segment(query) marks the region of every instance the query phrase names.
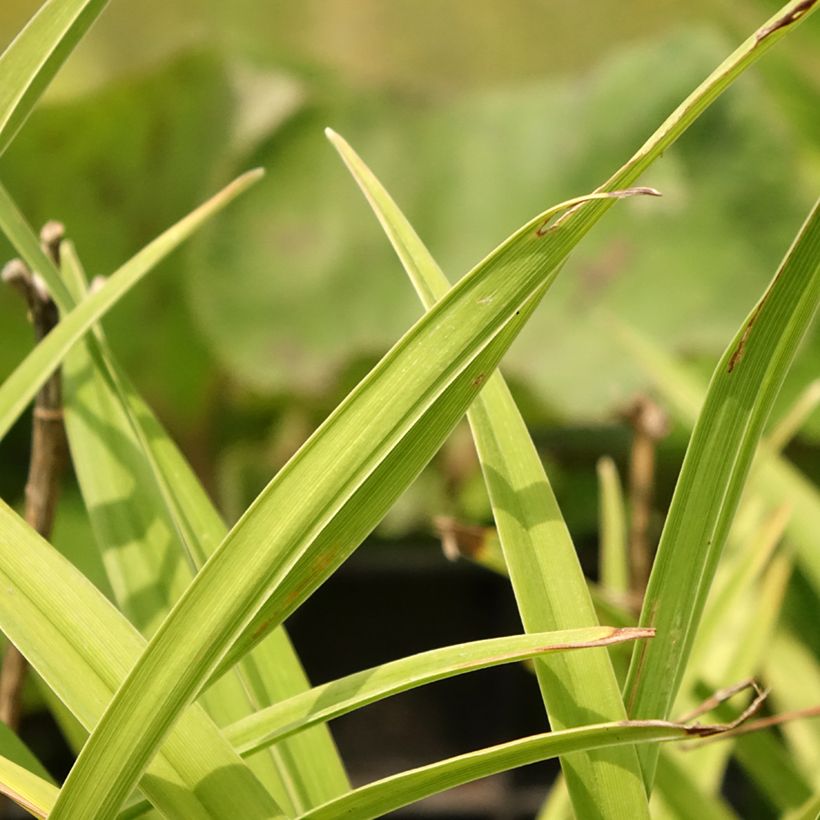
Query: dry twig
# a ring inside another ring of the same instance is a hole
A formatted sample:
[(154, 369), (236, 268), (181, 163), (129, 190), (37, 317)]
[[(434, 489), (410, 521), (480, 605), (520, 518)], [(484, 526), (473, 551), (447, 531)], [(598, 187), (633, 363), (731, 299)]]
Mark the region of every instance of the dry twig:
[[(34, 404), (29, 468), (25, 492), (25, 520), (39, 533), (46, 538), (50, 536), (58, 499), (60, 478), (65, 463), (66, 447), (63, 423), (61, 378), (58, 369), (50, 377), (38, 393)], [(2, 279), (23, 294), (26, 301), (37, 341), (41, 340), (56, 324), (59, 318), (57, 309), (40, 278), (34, 274), (19, 260), (12, 260), (3, 268)], [(26, 661), (14, 645), (8, 644), (0, 671), (0, 718), (15, 731), (19, 727), (21, 694), (26, 672)], [(42, 229), (41, 240), (45, 251), (59, 264), (59, 245), (63, 236), (62, 226), (51, 221)]]

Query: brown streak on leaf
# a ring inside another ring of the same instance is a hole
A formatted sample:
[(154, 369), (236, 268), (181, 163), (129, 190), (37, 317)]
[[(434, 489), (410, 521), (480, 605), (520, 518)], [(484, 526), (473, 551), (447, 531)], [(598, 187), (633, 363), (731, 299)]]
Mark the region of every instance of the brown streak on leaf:
[[(637, 653), (637, 672), (635, 678), (636, 682), (640, 680), (646, 660), (648, 647), (648, 643), (640, 643), (635, 650)], [(633, 686), (625, 699), (625, 704), (628, 714), (632, 710), (637, 692), (637, 686)], [(647, 618), (647, 623), (652, 625), (656, 616), (658, 601), (655, 599)], [(654, 632), (654, 627), (646, 626), (644, 628), (651, 628)]]
[(558, 228), (562, 222), (581, 207), (585, 202), (579, 202), (563, 213), (561, 217), (551, 224), (552, 219), (555, 214), (551, 215), (535, 232), (537, 237), (542, 237)]
[(612, 628), (610, 635), (593, 640), (562, 643), (540, 647), (538, 652), (559, 651), (565, 649), (576, 649), (600, 647), (643, 638), (651, 638), (655, 636), (655, 628)]
[(728, 730), (727, 727), (720, 724), (713, 724), (705, 725), (696, 724), (683, 727), (688, 735), (691, 735), (697, 737), (709, 737), (721, 734)]
[(756, 320), (763, 303), (761, 303), (752, 315), (747, 324), (736, 347), (729, 360), (727, 369), (727, 373), (732, 373), (735, 367), (739, 364), (743, 357), (745, 350), (745, 346), (753, 326)]
[(666, 720), (656, 719), (647, 719), (645, 720), (630, 720), (618, 721), (616, 725), (626, 728), (640, 727), (647, 728), (671, 728), (679, 730), (682, 735), (686, 735), (698, 737), (706, 737), (723, 734), (729, 730), (729, 726), (720, 724), (704, 725), (688, 725)]
[(794, 23), (807, 13), (816, 4), (817, 0), (804, 0), (796, 6), (796, 7), (767, 26), (758, 31), (755, 38), (757, 44), (776, 31)]
[(751, 330), (757, 321), (762, 310), (779, 279), (782, 272), (783, 268), (781, 267), (754, 310), (749, 319), (738, 343), (728, 363), (727, 372), (730, 374), (741, 360), (745, 351), (746, 344), (750, 335)]

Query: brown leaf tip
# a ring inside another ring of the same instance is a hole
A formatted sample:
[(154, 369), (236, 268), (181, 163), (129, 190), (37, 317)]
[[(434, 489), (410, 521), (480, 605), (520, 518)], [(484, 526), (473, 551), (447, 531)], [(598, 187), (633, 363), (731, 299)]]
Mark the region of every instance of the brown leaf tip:
[(812, 9), (819, 0), (804, 0), (795, 7), (795, 8), (778, 18), (768, 25), (758, 31), (755, 38), (757, 44), (778, 30), (789, 26), (795, 23)]
[(558, 211), (553, 211), (535, 231), (535, 235), (540, 238), (558, 229), (581, 208), (590, 201), (604, 199), (622, 199), (635, 196), (641, 196), (645, 195), (658, 197), (663, 196), (658, 190), (650, 187), (641, 186), (611, 191), (598, 191), (565, 203), (566, 209), (556, 220), (557, 213), (562, 206), (558, 206)]
[(578, 649), (600, 647), (626, 642), (643, 638), (651, 638), (655, 636), (655, 628), (627, 627), (622, 628), (612, 627), (608, 634), (600, 638), (583, 641), (570, 642), (544, 647), (543, 651), (554, 649), (562, 650), (569, 649)]
[(648, 196), (661, 197), (662, 193), (655, 188), (643, 186), (638, 186), (625, 189), (608, 192), (608, 196), (615, 198), (625, 198), (635, 196)]

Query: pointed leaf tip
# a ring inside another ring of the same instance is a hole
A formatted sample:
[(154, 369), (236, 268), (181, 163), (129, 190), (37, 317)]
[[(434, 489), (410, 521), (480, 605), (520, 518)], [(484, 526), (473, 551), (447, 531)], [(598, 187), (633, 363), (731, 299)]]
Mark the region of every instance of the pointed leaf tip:
[(235, 186), (250, 186), (265, 176), (266, 172), (263, 167), (256, 167), (245, 172), (238, 177), (231, 183), (229, 183), (228, 188), (231, 188)]

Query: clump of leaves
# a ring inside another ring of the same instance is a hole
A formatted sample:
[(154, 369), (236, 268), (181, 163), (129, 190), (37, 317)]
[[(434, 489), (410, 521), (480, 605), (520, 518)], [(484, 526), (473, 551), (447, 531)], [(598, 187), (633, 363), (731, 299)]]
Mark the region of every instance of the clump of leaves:
[[(660, 753), (659, 742), (726, 734), (736, 721), (707, 726), (669, 719), (704, 630), (720, 631), (704, 609), (767, 416), (795, 351), (815, 312), (820, 284), (820, 210), (813, 208), (773, 280), (718, 362), (694, 429), (637, 625), (598, 626), (594, 595), (583, 574), (541, 462), (497, 365), (557, 276), (567, 255), (619, 199), (658, 193), (634, 183), (740, 73), (813, 10), (816, 2), (790, 2), (748, 39), (685, 100), (629, 162), (595, 191), (549, 209), (520, 228), (452, 287), (374, 174), (338, 135), (328, 135), (367, 196), (428, 311), (406, 332), (266, 487), (233, 528), (228, 531), (185, 460), (120, 368), (97, 321), (162, 258), (259, 177), (258, 171), (245, 175), (151, 243), (98, 287), (89, 289), (79, 257), (69, 241), (46, 253), (7, 191), (0, 189), (0, 225), (30, 270), (37, 273), (60, 311), (59, 323), (0, 387), (0, 433), (5, 433), (48, 377), (64, 361), (66, 426), (72, 455), (116, 604), (112, 603), (7, 505), (0, 505), (0, 628), (32, 665), (48, 688), (89, 734), (64, 785), (58, 791), (28, 755), (0, 758), (1, 788), (35, 815), (61, 818), (136, 816), (151, 808), (176, 818), (373, 817), (469, 780), (547, 757), (560, 757), (571, 806), (579, 818), (647, 817), (654, 783), (673, 806), (683, 784), (715, 814), (725, 811), (710, 780), (726, 766), (724, 755), (705, 776)], [(281, 624), (357, 547), (437, 451), (465, 412), (469, 415), (496, 521), (503, 558), (526, 634), (433, 650), (311, 689)], [(531, 657), (553, 732), (462, 755), (352, 790), (325, 722), (380, 698), (454, 674)], [(105, 2), (50, 0), (0, 59), (0, 149), (5, 148), (48, 82)], [(730, 607), (737, 591), (760, 579), (775, 601), (786, 574), (782, 562), (750, 575), (739, 559), (721, 587), (720, 607)], [(623, 690), (607, 647), (626, 642), (633, 647)], [(787, 759), (792, 803), (814, 800)], [(770, 535), (759, 548), (764, 558), (778, 539)]]

